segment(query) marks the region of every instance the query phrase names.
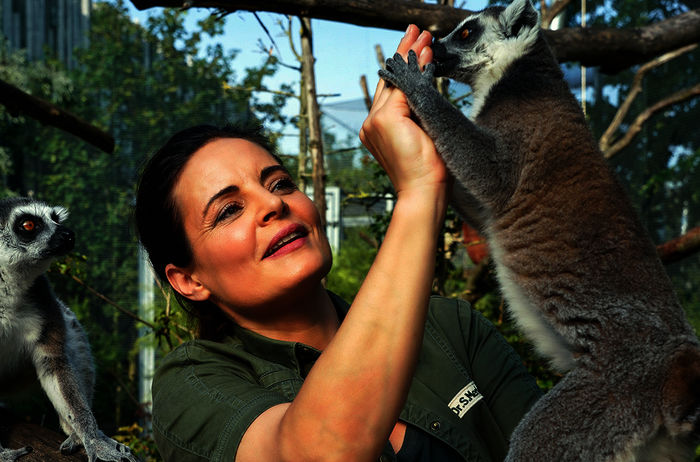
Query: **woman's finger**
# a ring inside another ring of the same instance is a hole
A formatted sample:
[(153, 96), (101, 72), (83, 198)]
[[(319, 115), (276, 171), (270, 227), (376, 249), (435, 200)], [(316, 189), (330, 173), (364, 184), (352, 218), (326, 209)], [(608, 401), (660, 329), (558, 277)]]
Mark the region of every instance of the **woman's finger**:
[(406, 32), (404, 36), (399, 43), (396, 52), (403, 56), (405, 58), (408, 52), (418, 39), (420, 31), (416, 25), (410, 24), (406, 30)]
[(432, 60), (432, 50), (429, 48), (432, 43), (432, 36), (429, 31), (425, 30), (419, 35), (411, 46), (410, 49), (414, 51), (419, 58), (419, 63), (422, 68), (426, 64)]
[[(408, 27), (404, 36), (397, 47), (397, 53), (401, 54), (405, 59), (409, 49), (415, 45), (420, 36), (418, 27), (412, 24), (411, 23)], [(388, 94), (384, 93), (384, 90), (388, 89), (384, 80), (380, 78), (374, 93), (373, 104), (381, 102), (376, 100), (380, 97), (384, 100), (388, 97)], [(425, 37), (421, 42), (423, 44), (421, 48), (425, 46)]]

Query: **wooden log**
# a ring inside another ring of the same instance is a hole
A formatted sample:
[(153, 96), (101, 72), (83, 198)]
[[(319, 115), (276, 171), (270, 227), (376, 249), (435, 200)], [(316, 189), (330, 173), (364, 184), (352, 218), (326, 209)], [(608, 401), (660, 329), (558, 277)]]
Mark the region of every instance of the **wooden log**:
[(32, 447), (32, 452), (20, 458), (18, 462), (87, 462), (88, 458), (82, 448), (76, 453), (69, 455), (60, 454), (59, 447), (66, 438), (65, 434), (31, 423), (23, 422), (7, 410), (0, 408), (0, 441), (5, 449), (17, 449), (28, 446)]
[[(442, 37), (454, 28), (470, 11), (443, 5), (413, 1), (383, 0), (267, 0), (263, 2), (256, 0), (130, 0), (138, 10), (156, 7), (201, 8), (210, 8), (231, 13), (237, 11), (265, 11), (291, 15), (298, 15), (358, 25), (403, 31), (410, 22), (432, 32), (436, 37)], [(544, 33), (559, 62), (578, 62), (588, 67), (598, 66), (603, 73), (616, 73), (634, 65), (644, 63), (655, 57), (700, 40), (700, 7), (667, 19), (637, 28), (616, 29), (612, 28), (565, 28), (557, 30), (545, 30)]]

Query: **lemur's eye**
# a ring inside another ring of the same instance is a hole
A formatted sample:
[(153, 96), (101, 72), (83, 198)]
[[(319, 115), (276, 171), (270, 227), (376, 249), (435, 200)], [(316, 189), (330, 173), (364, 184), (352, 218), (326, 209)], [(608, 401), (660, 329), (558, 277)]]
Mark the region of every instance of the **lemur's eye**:
[(461, 31), (461, 38), (464, 39), (468, 38), (468, 35), (469, 37), (471, 31), (470, 30), (469, 28), (466, 28)]
[(21, 223), (22, 230), (23, 229), (26, 231), (33, 231), (35, 228), (35, 222), (31, 220), (26, 220)]

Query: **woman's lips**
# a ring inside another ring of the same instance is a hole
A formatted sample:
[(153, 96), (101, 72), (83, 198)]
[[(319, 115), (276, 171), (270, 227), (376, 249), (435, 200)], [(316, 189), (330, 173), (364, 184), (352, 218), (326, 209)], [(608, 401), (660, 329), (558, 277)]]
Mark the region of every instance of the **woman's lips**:
[(264, 254), (262, 258), (264, 259), (273, 255), (277, 256), (282, 255), (297, 249), (303, 245), (306, 241), (306, 236), (308, 236), (308, 231), (304, 226), (297, 224), (293, 224), (284, 228), (274, 236)]

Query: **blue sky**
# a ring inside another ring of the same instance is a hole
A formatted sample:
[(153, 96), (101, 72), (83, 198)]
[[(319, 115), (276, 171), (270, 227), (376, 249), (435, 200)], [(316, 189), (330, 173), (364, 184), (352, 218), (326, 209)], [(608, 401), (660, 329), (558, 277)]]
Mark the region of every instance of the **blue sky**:
[[(312, 20), (312, 24), (317, 90), (318, 95), (339, 93), (337, 97), (322, 99), (323, 105), (336, 104), (360, 110), (336, 113), (353, 128), (349, 131), (336, 124), (337, 133), (339, 137), (355, 136), (364, 115), (361, 104), (340, 104), (359, 100), (364, 97), (359, 82), (362, 75), (367, 76), (369, 89), (372, 95), (378, 81), (377, 71), (379, 67), (376, 57), (375, 46), (380, 45), (386, 57), (391, 56), (404, 32), (348, 25), (344, 23), (321, 20)], [(236, 12), (225, 17), (224, 35), (220, 41), (226, 49), (236, 49), (240, 51), (234, 63), (242, 69), (259, 64), (264, 58), (258, 46), (259, 40), (269, 48), (272, 42), (252, 14), (245, 12)], [(276, 42), (282, 63), (298, 65), (291, 51), (288, 41), (277, 24), (280, 19), (286, 23), (286, 17), (278, 14), (259, 12), (259, 16)], [(283, 83), (297, 83), (299, 78), (297, 71), (281, 67), (277, 74), (266, 82), (268, 88), (277, 89)], [(187, 24), (195, 28), (197, 19), (210, 13), (207, 9), (191, 9), (188, 13)], [(159, 13), (159, 7), (139, 12), (129, 3), (132, 16), (143, 22), (148, 15)], [(292, 131), (289, 137), (285, 137), (281, 146), (283, 152), (293, 152), (297, 145)], [(476, 0), (461, 7), (475, 10), (482, 9), (485, 0)], [(295, 114), (299, 106), (291, 102), (286, 109), (287, 113)]]

